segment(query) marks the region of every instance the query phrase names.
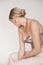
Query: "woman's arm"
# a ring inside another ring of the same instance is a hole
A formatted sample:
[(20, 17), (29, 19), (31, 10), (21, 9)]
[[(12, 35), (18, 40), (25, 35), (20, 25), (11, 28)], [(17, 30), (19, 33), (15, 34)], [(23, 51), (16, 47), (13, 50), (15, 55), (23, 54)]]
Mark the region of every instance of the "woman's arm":
[(25, 53), (25, 56), (24, 54), (23, 58), (27, 58), (32, 57), (38, 54), (39, 53), (41, 48), (40, 45), (41, 41), (40, 43), (40, 34), (39, 30), (40, 32), (37, 22), (35, 22), (31, 24), (31, 30), (33, 43), (34, 47), (32, 51)]
[(24, 57), (25, 45), (23, 41), (23, 36), (22, 35), (23, 31), (21, 31), (21, 27), (18, 31), (19, 33), (19, 40), (20, 46), (18, 56), (19, 61), (21, 58), (22, 60), (23, 55)]

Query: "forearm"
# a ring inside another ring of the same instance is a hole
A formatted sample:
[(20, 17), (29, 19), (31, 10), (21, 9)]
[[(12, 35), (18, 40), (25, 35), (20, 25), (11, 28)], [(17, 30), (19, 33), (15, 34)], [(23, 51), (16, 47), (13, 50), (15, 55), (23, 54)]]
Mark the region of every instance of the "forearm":
[(39, 53), (40, 53), (40, 49), (39, 51), (34, 49), (32, 51), (25, 53), (23, 57), (24, 59), (27, 58), (35, 56)]
[(25, 49), (24, 44), (20, 46), (18, 54), (18, 59), (22, 59), (22, 58), (24, 55)]

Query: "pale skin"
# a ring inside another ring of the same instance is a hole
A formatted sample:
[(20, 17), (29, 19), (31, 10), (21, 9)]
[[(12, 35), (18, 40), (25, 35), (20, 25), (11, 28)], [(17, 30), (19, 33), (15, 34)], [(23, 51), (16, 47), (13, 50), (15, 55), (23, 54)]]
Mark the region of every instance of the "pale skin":
[[(33, 19), (29, 19), (29, 17), (27, 21), (28, 21), (28, 25), (26, 25), (26, 18), (24, 17), (13, 17), (13, 19), (11, 19), (11, 22), (18, 27), (19, 40), (20, 47), (19, 47), (18, 60), (27, 58), (32, 57), (40, 53), (42, 45), (41, 47), (40, 42), (41, 44), (40, 39), (40, 33), (43, 32), (43, 27), (39, 22), (39, 21)], [(32, 37), (34, 48), (33, 47), (32, 51), (28, 52), (25, 52), (25, 43), (22, 41), (25, 40), (28, 35), (32, 35)], [(20, 28), (19, 27), (20, 25), (24, 26)]]

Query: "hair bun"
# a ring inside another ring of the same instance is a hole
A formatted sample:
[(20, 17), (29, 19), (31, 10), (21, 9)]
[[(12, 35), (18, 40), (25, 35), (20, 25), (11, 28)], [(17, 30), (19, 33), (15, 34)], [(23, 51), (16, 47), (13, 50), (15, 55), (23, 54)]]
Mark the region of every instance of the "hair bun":
[(25, 16), (26, 12), (25, 13), (25, 9), (21, 9), (21, 16)]

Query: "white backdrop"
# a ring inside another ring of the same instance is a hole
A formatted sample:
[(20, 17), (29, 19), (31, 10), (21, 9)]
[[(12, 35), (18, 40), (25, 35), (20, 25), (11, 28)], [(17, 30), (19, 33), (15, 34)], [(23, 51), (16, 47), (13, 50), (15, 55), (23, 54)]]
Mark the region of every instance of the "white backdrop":
[[(40, 20), (39, 21), (43, 26), (43, 0), (0, 0), (0, 65), (5, 63), (6, 62), (7, 62), (9, 54), (13, 52), (17, 52), (19, 48), (19, 44), (18, 31), (17, 27), (12, 24), (9, 20), (8, 18), (9, 14), (11, 8), (15, 7), (24, 8), (25, 9), (27, 14), (26, 13), (26, 17), (38, 19), (36, 20)], [(28, 49), (28, 45), (26, 48)], [(30, 46), (29, 51), (31, 47), (32, 46)]]

